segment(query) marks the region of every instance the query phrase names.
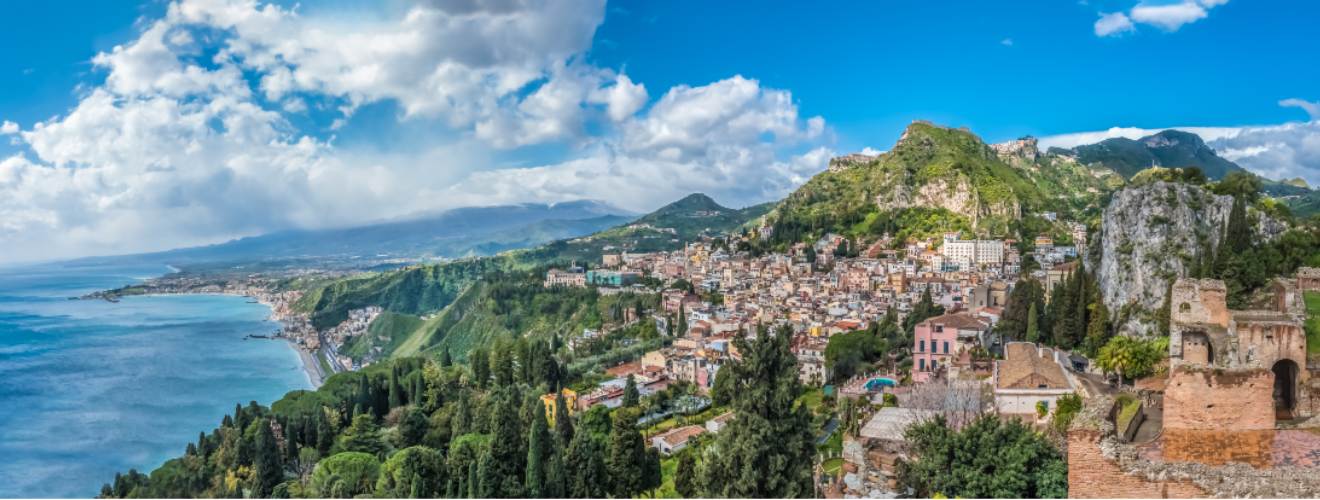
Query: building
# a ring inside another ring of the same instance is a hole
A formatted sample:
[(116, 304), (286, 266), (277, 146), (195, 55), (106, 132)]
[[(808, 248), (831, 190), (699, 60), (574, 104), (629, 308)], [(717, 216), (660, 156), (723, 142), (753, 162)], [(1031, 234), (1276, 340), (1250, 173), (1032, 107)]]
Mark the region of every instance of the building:
[(1037, 405), (1043, 402), (1049, 411), (1054, 411), (1058, 397), (1075, 392), (1074, 382), (1065, 372), (1067, 354), (1048, 348), (1038, 348), (1035, 344), (1026, 342), (1010, 342), (1005, 347), (1005, 359), (995, 363), (993, 377), (995, 406), (999, 413), (1014, 415), (1037, 415)]
[(545, 287), (565, 286), (578, 287), (586, 286), (586, 275), (580, 271), (572, 270), (566, 270), (552, 269), (547, 272), (546, 279), (544, 283)]
[(1231, 412), (1241, 417), (1256, 414), (1249, 422), (1243, 420), (1231, 422), (1234, 429), (1271, 429), (1276, 420), (1315, 415), (1308, 383), (1311, 371), (1307, 370), (1306, 337), (1303, 325), (1305, 306), (1295, 280), (1277, 279), (1267, 287), (1274, 298), (1269, 309), (1229, 310), (1226, 304), (1226, 286), (1219, 280), (1179, 279), (1170, 290), (1170, 353), (1171, 377), (1165, 396), (1167, 415), (1174, 417), (1165, 426), (1202, 426), (1226, 410), (1223, 401), (1253, 397), (1242, 393), (1244, 379), (1259, 383), (1254, 397), (1274, 403), (1244, 406), (1241, 412)]
[[(550, 393), (544, 394), (539, 398), (545, 407), (546, 417), (553, 426), (557, 408), (557, 398), (554, 392)], [(571, 389), (563, 388), (562, 392), (566, 405), (566, 410), (570, 416), (575, 414), (578, 403), (577, 392)]]
[(584, 281), (588, 284), (598, 286), (608, 286), (619, 287), (632, 285), (641, 279), (641, 273), (632, 271), (598, 270), (590, 270), (585, 273)]
[(941, 250), (945, 263), (966, 268), (978, 265), (999, 265), (1003, 263), (1004, 251), (1004, 245), (1002, 241), (996, 240), (964, 240), (958, 239), (958, 233), (949, 233), (945, 235)]
[(989, 321), (968, 313), (952, 313), (925, 320), (915, 326), (913, 352), (914, 362), (912, 376), (913, 382), (922, 383), (950, 368), (957, 357), (962, 351), (977, 345), (981, 345), (989, 331)]
[(685, 448), (692, 440), (707, 431), (702, 426), (694, 425), (689, 425), (675, 428), (655, 436), (651, 438), (651, 444), (663, 455), (670, 455)]
[(712, 418), (705, 423), (706, 430), (711, 433), (717, 433), (724, 429), (733, 418), (735, 414), (731, 411)]

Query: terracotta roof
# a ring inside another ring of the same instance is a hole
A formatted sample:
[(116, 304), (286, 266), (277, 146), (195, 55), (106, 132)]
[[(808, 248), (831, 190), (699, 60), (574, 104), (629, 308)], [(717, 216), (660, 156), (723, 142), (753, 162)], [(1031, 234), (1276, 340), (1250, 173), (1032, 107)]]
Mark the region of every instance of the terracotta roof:
[(984, 329), (988, 327), (985, 321), (981, 319), (965, 313), (950, 313), (926, 320), (925, 322), (934, 325), (941, 325), (956, 329)]
[(677, 446), (685, 443), (692, 438), (705, 432), (705, 428), (697, 425), (689, 425), (672, 429), (653, 438), (659, 439), (667, 443), (671, 446)]
[(996, 387), (1002, 389), (1069, 389), (1071, 386), (1062, 368), (1053, 358), (1053, 351), (1049, 349), (1038, 350), (1035, 344), (1024, 342), (1010, 342), (1005, 347), (1005, 360), (997, 362), (997, 374)]

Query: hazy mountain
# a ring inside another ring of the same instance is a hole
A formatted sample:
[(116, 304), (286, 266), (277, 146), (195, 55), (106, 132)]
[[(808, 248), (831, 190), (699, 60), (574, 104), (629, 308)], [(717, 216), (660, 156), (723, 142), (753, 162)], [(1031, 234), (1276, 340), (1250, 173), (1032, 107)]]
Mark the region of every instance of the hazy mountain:
[(1197, 134), (1176, 130), (1166, 130), (1140, 139), (1112, 138), (1094, 144), (1078, 146), (1070, 149), (1051, 148), (1050, 152), (1074, 157), (1083, 164), (1104, 166), (1117, 172), (1125, 178), (1130, 178), (1138, 172), (1152, 166), (1173, 167), (1199, 167), (1211, 179), (1219, 179), (1231, 172), (1245, 170), (1236, 164), (1219, 156)]

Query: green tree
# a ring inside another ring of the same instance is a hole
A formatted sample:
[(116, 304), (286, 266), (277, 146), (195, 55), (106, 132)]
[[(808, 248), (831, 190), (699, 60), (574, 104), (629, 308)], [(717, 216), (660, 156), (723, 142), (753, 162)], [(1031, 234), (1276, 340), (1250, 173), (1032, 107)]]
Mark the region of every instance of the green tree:
[(1108, 373), (1116, 373), (1124, 380), (1141, 378), (1152, 374), (1156, 366), (1166, 355), (1168, 343), (1168, 338), (1152, 340), (1141, 340), (1122, 335), (1111, 338), (1099, 351), (1096, 360), (1097, 366)]
[(737, 415), (717, 437), (712, 445), (717, 451), (703, 460), (703, 483), (708, 487), (704, 494), (720, 497), (750, 497), (773, 498), (807, 497), (813, 495), (812, 466), (816, 452), (810, 410), (794, 401), (801, 390), (795, 358), (790, 350), (791, 328), (785, 326), (772, 333), (761, 326), (756, 339), (749, 341), (744, 338), (735, 339), (743, 360), (728, 363), (721, 370), (729, 370), (734, 379), (733, 406)]
[(637, 406), (639, 402), (640, 396), (634, 377), (631, 374), (627, 377), (622, 398), (622, 406), (626, 408), (631, 408)]
[(273, 488), (284, 480), (282, 455), (276, 438), (273, 433), (270, 420), (263, 419), (256, 422), (257, 431), (255, 446), (253, 486), (254, 495), (260, 497), (268, 496)]
[(715, 379), (710, 392), (710, 396), (714, 405), (721, 406), (729, 404), (732, 400), (733, 379), (731, 374), (722, 368), (716, 370)]
[(1039, 331), (1039, 314), (1037, 310), (1037, 305), (1033, 302), (1029, 306), (1025, 331), (1025, 340), (1029, 342), (1039, 342), (1040, 338)]
[(562, 448), (566, 448), (572, 440), (574, 436), (574, 430), (572, 418), (569, 412), (568, 404), (561, 389), (556, 395), (556, 399), (554, 419), (554, 426), (558, 445)]
[(606, 452), (591, 432), (581, 430), (576, 432), (566, 451), (565, 466), (567, 473), (567, 496), (574, 498), (604, 498), (609, 492), (608, 487), (609, 479), (604, 458)]
[(380, 472), (380, 463), (376, 457), (368, 453), (350, 452), (337, 453), (321, 461), (312, 474), (311, 485), (316, 494), (323, 497), (346, 498), (361, 494), (371, 494)]
[(674, 486), (675, 490), (681, 497), (688, 498), (695, 498), (700, 496), (699, 486), (696, 478), (697, 468), (695, 453), (691, 452), (681, 453), (674, 475)]
[(644, 491), (644, 482), (647, 464), (646, 449), (642, 436), (634, 427), (633, 418), (628, 411), (615, 411), (610, 438), (610, 444), (607, 465), (613, 497), (622, 498), (632, 497)]
[(399, 451), (391, 456), (383, 465), (375, 489), (378, 495), (393, 498), (433, 498), (443, 495), (443, 486), (446, 482), (446, 470), (443, 456), (436, 450), (422, 446), (413, 446)]
[(471, 351), (468, 357), (469, 365), (475, 385), (479, 388), (485, 387), (490, 378), (490, 374), (489, 355), (485, 349), (478, 348)]
[(1067, 496), (1067, 466), (1061, 453), (1045, 438), (1017, 420), (1001, 420), (995, 415), (985, 415), (978, 418), (960, 431), (950, 429), (942, 415), (910, 427), (905, 434), (911, 449), (912, 459), (898, 464), (898, 479), (902, 485), (913, 490), (917, 497), (943, 496), (965, 498), (1062, 498)]
[(497, 395), (496, 405), (491, 416), (491, 429), (492, 437), (488, 451), (483, 459), (489, 458), (489, 463), (483, 462), (479, 471), (482, 496), (504, 498), (516, 498), (524, 495), (523, 486), (525, 474), (526, 455), (524, 433), (522, 432), (518, 398), (512, 389), (506, 388)]
[(552, 439), (544, 414), (544, 406), (538, 403), (538, 410), (533, 418), (528, 434), (524, 490), (526, 495), (531, 498), (539, 498), (548, 496), (546, 489), (546, 469), (548, 460), (553, 450)]
[(383, 456), (387, 450), (387, 446), (383, 439), (373, 416), (364, 412), (354, 417), (351, 425), (344, 431), (339, 440), (338, 447), (339, 451), (351, 451), (368, 453), (374, 456)]
[(400, 449), (421, 444), (430, 429), (428, 419), (424, 411), (416, 407), (410, 407), (398, 425), (398, 440)]

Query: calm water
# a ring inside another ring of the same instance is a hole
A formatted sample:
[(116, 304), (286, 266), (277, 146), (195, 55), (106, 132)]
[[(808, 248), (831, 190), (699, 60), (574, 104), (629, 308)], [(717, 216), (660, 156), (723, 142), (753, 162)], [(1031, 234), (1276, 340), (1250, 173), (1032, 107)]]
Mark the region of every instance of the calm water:
[(310, 387), (295, 350), (279, 340), (243, 340), (244, 335), (274, 332), (278, 324), (266, 321), (269, 309), (239, 297), (211, 296), (128, 297), (116, 304), (103, 301), (70, 301), (67, 297), (119, 286), (166, 272), (165, 267), (69, 267), (50, 265), (25, 268), (0, 268), (0, 497), (92, 497), (116, 472), (136, 468), (147, 473), (168, 458), (181, 454), (202, 430), (209, 431), (239, 402), (271, 403), (289, 391)]

